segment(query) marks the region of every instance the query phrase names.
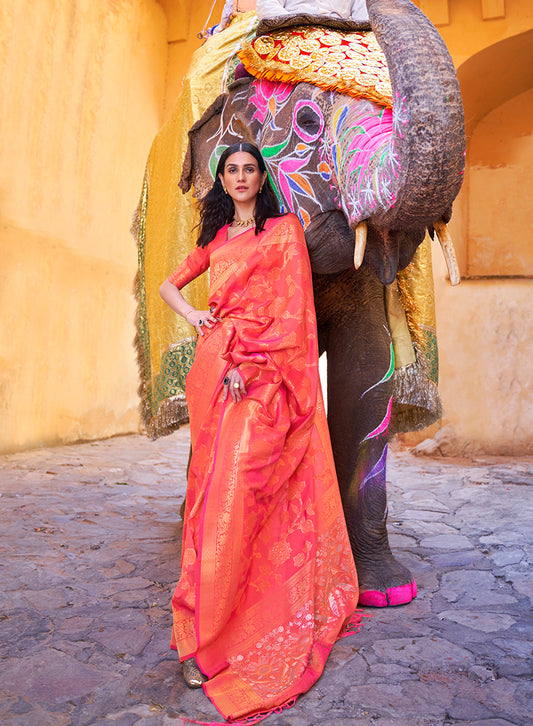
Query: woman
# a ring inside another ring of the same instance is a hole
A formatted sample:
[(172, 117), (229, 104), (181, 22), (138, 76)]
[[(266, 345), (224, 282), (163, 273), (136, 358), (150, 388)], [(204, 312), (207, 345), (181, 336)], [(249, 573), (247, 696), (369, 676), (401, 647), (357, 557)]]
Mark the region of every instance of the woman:
[[(192, 449), (187, 492), (182, 551), (182, 574), (172, 600), (174, 619), (171, 645), (178, 650), (188, 685), (202, 687), (227, 720), (267, 714), (305, 692), (320, 676), (330, 649), (354, 613), (358, 596), (357, 579), (341, 507), (319, 383), (317, 337), (310, 268), (302, 227), (295, 215), (280, 215), (262, 157), (255, 145), (244, 143), (230, 146), (220, 158), (213, 187), (202, 202), (199, 245), (161, 286), (160, 293), (173, 310), (195, 325), (199, 335), (195, 360), (187, 379)], [(209, 310), (196, 310), (184, 298), (179, 289), (210, 267)]]

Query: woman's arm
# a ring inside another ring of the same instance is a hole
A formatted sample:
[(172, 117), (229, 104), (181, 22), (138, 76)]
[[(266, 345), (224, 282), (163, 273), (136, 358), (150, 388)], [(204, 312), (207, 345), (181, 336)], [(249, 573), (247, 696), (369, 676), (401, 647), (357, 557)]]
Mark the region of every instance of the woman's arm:
[(186, 319), (188, 323), (195, 327), (200, 335), (203, 335), (203, 326), (210, 328), (219, 320), (213, 315), (210, 310), (200, 311), (196, 309), (186, 301), (178, 288), (167, 279), (161, 285), (159, 291), (161, 297), (169, 306), (172, 310)]
[[(186, 319), (188, 323), (195, 326), (199, 334), (203, 335), (203, 327), (212, 328), (215, 323), (220, 322), (210, 311), (199, 311), (187, 302), (177, 287), (167, 279), (162, 284), (159, 290), (161, 298), (170, 306), (172, 310)], [(228, 370), (223, 382), (223, 400), (226, 400), (229, 394), (234, 402), (240, 402), (247, 393), (246, 386), (244, 380), (240, 374), (237, 367), (233, 367)]]

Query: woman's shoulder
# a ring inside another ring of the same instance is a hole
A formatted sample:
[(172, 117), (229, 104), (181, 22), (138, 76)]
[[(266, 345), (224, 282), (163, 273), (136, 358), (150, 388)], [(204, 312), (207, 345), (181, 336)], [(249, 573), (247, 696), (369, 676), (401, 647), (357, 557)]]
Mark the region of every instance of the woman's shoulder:
[(227, 241), (227, 231), (230, 225), (231, 224), (227, 223), (220, 227), (217, 231), (215, 235), (212, 240), (208, 243), (207, 248), (211, 251), (217, 247), (221, 244)]
[(287, 226), (298, 229), (303, 231), (302, 225), (297, 215), (291, 212), (280, 215), (279, 217), (273, 217), (269, 219), (269, 222), (271, 227), (279, 225)]
[(292, 213), (288, 213), (277, 217), (269, 219), (264, 231), (264, 240), (267, 245), (274, 245), (278, 246), (280, 253), (285, 254), (290, 250), (295, 254), (302, 254), (307, 252), (307, 246), (303, 227), (297, 215)]
[(290, 238), (295, 243), (305, 244), (305, 236), (303, 226), (299, 218), (296, 214), (290, 212), (275, 219), (282, 227), (284, 231), (284, 235)]

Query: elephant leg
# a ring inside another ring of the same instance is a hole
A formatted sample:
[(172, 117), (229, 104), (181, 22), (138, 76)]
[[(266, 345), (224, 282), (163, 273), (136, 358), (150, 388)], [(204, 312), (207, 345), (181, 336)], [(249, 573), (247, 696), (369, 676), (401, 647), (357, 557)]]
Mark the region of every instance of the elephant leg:
[(336, 277), (331, 291), (317, 290), (318, 312), (326, 315), (327, 322), (323, 331), (328, 360), (328, 419), (334, 456), (349, 536), (359, 577), (361, 604), (376, 606), (398, 605), (411, 601), (416, 595), (416, 585), (411, 574), (391, 553), (387, 532), (386, 462), (388, 442), (388, 429), (392, 400), (392, 375), (394, 364), (390, 335), (386, 319), (383, 286), (367, 269), (351, 272)]

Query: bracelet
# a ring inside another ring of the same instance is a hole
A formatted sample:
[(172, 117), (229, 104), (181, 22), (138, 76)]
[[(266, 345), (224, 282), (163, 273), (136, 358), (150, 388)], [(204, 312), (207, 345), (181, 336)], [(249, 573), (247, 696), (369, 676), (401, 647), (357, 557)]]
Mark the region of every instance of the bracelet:
[(195, 310), (190, 310), (185, 316), (186, 321), (189, 322), (188, 320), (188, 316), (193, 312), (195, 312)]

